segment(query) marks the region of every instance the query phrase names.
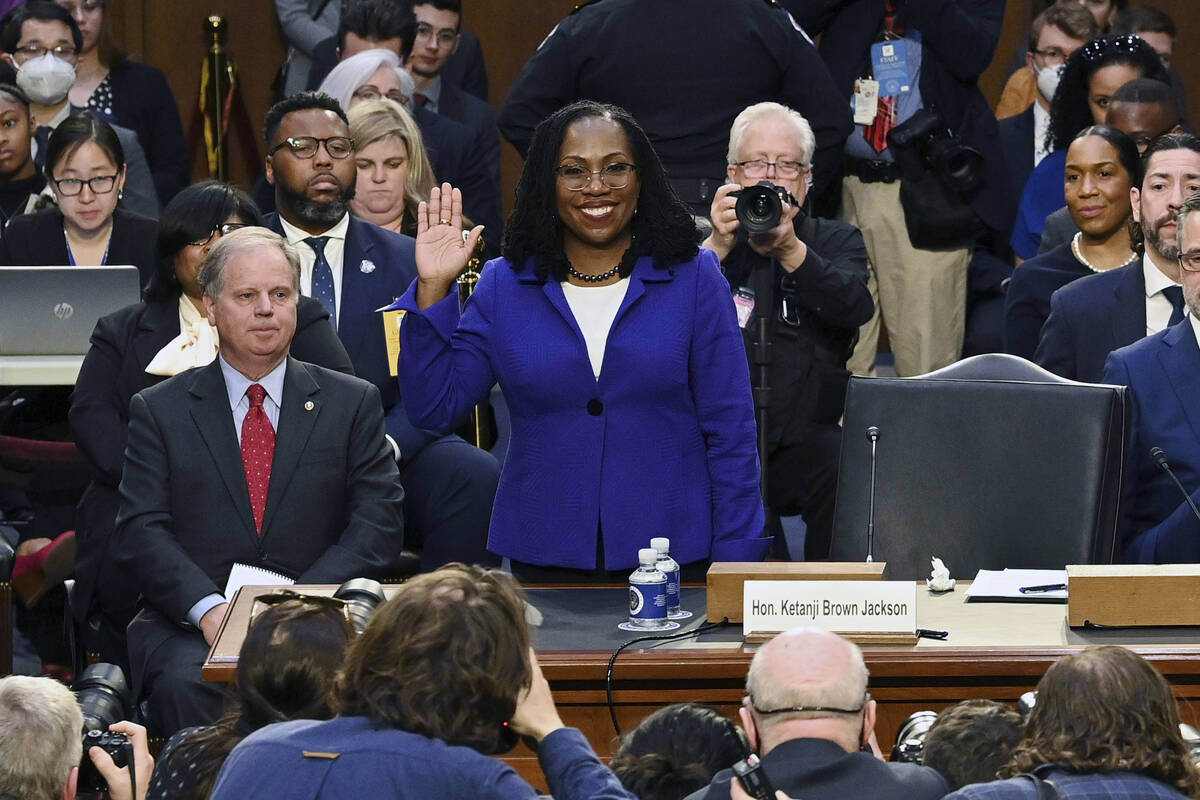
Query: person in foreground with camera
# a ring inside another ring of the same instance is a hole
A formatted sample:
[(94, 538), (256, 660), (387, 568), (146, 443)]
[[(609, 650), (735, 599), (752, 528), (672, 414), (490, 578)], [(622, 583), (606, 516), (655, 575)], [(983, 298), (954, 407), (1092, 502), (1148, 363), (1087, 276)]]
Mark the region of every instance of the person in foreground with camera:
[(848, 372), (845, 365), (857, 340), (858, 327), (870, 320), (874, 307), (868, 288), (867, 252), (860, 232), (847, 223), (810, 217), (803, 211), (811, 178), (815, 139), (810, 125), (799, 113), (776, 102), (752, 104), (736, 117), (730, 131), (726, 185), (717, 190), (711, 208), (713, 232), (702, 244), (716, 252), (734, 297), (756, 388), (762, 384), (754, 349), (764, 327), (771, 346), (767, 376), (771, 393), (767, 411), (768, 452), (759, 454), (767, 467), (769, 508), (783, 515), (803, 514), (807, 527), (805, 560), (827, 558), (831, 536), (841, 433), (838, 423), (843, 408)]
[[(761, 759), (759, 768), (772, 788), (806, 800), (839, 800), (850, 797), (888, 797), (909, 800), (937, 800), (949, 790), (943, 777), (931, 768), (910, 764), (883, 762), (874, 743), (876, 704), (867, 691), (868, 673), (859, 647), (836, 634), (815, 628), (795, 628), (772, 639), (755, 654), (746, 678), (746, 695), (738, 712), (751, 745)], [(713, 800), (730, 797), (734, 769), (719, 771), (709, 786), (690, 796), (690, 800)]]
[[(1037, 701), (1027, 722), (1024, 738), (1000, 773), (1008, 779), (969, 785), (947, 796), (946, 800), (1017, 800), (1056, 796), (1063, 798), (1200, 798), (1200, 773), (1191, 761), (1187, 744), (1180, 736), (1178, 706), (1167, 681), (1144, 659), (1121, 646), (1091, 647), (1055, 661), (1038, 684)], [(1052, 784), (1049, 796), (1039, 792), (1041, 781)]]
[(72, 800), (79, 792), (94, 791), (96, 787), (80, 786), (81, 767), (86, 766), (97, 773), (112, 800), (144, 800), (154, 764), (148, 748), (146, 729), (127, 720), (109, 725), (110, 738), (127, 740), (125, 760), (132, 759), (130, 766), (117, 766), (107, 747), (95, 746), (83, 751), (84, 716), (73, 692), (57, 681), (44, 677), (8, 676), (0, 680), (0, 797), (4, 800)]
[(344, 667), (334, 687), (334, 704), (341, 717), (324, 722), (301, 720), (271, 725), (250, 735), (233, 750), (218, 777), (212, 800), (244, 800), (301, 796), (315, 800), (354, 797), (423, 798), (535, 798), (536, 792), (507, 764), (490, 756), (508, 751), (520, 735), (536, 740), (539, 759), (553, 795), (559, 800), (632, 799), (609, 769), (600, 763), (581, 732), (563, 725), (533, 652), (521, 591), (509, 574), (473, 566), (452, 564), (412, 579), (380, 607), (362, 635), (351, 644)]
[(967, 784), (993, 780), (1001, 767), (1007, 762), (1013, 750), (1022, 739), (1024, 722), (1020, 713), (1011, 707), (992, 700), (974, 698), (963, 701), (940, 712), (928, 730), (921, 747), (920, 763), (938, 770), (955, 790)]

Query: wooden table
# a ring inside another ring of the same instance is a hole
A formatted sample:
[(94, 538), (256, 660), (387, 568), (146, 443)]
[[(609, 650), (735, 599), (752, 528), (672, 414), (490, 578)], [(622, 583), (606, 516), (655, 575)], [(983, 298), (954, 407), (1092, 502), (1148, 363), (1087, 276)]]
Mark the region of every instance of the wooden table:
[[(1153, 663), (1173, 684), (1185, 722), (1200, 723), (1200, 629), (1072, 630), (1066, 626), (1065, 604), (964, 603), (961, 582), (958, 591), (936, 597), (919, 587), (917, 617), (919, 627), (950, 631), (946, 641), (921, 639), (916, 645), (871, 645), (863, 648), (870, 675), (870, 692), (879, 704), (877, 733), (882, 749), (889, 752), (901, 724), (916, 710), (938, 710), (967, 698), (988, 698), (1011, 704), (1034, 686), (1054, 659), (1092, 644), (1120, 644), (1130, 647)], [(545, 623), (534, 635), (538, 657), (565, 722), (582, 730), (605, 761), (618, 745), (606, 701), (605, 680), (608, 661), (614, 649), (634, 635), (616, 629), (624, 611), (625, 588), (572, 588), (568, 589), (529, 589), (526, 596), (545, 615)], [(638, 645), (622, 653), (615, 664), (612, 687), (616, 715), (623, 731), (631, 730), (647, 713), (670, 703), (688, 701), (708, 703), (733, 716), (744, 693), (745, 674), (756, 647), (743, 644), (740, 626), (724, 626), (687, 641)], [(238, 596), (203, 669), (206, 680), (231, 681), (252, 603)], [(534, 755), (521, 745), (507, 758), (535, 787), (546, 787)], [(704, 588), (685, 588), (683, 607), (704, 615)], [(295, 587), (299, 590), (332, 592), (333, 587)], [(685, 628), (704, 622), (701, 616)]]

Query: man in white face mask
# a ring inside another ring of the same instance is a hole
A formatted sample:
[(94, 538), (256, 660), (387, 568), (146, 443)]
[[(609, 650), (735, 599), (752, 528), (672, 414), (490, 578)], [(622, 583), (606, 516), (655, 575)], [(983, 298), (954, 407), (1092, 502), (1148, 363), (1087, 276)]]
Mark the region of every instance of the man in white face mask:
[[(16, 69), (16, 82), (29, 98), (36, 129), (34, 140), (34, 157), (38, 167), (43, 167), (45, 147), (51, 131), (74, 110), (68, 102), (68, 94), (76, 79), (75, 67), (82, 44), (82, 35), (70, 13), (56, 4), (42, 0), (33, 0), (12, 12), (0, 36), (0, 59)], [(134, 131), (113, 125), (124, 149), (127, 166), (127, 176), (121, 205), (128, 210), (156, 219), (161, 208), (145, 156)]]
[[(1017, 72), (1009, 82), (1010, 87), (1019, 82), (1037, 90), (1025, 94), (1028, 106), (1020, 113), (1000, 119), (998, 124), (1001, 143), (1004, 152), (1014, 200), (1019, 197), (1033, 168), (1047, 154), (1046, 135), (1049, 127), (1050, 107), (1062, 68), (1068, 57), (1101, 32), (1092, 16), (1080, 3), (1059, 1), (1034, 19), (1031, 28), (1025, 71)], [(1006, 86), (1006, 98), (1012, 90)], [(1003, 98), (1000, 106), (1007, 106)]]

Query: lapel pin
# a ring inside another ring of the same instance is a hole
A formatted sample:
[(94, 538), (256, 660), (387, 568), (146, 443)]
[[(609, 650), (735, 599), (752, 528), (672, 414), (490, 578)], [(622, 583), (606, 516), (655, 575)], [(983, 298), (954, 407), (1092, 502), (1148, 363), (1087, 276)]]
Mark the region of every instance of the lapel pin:
[(311, 400), (306, 402), (304, 407), (306, 411), (310, 411), (314, 409), (315, 405)]
[(362, 273), (366, 274), (370, 274), (374, 272), (376, 268), (375, 264), (370, 259), (365, 259), (361, 261), (359, 268)]

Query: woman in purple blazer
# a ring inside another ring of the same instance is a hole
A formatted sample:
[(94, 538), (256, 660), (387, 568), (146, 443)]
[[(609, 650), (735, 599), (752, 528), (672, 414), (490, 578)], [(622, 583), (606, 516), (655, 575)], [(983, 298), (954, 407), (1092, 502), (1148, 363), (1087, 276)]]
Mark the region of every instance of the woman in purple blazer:
[(538, 126), (517, 192), (516, 208), (507, 225), (502, 258), (489, 263), (461, 313), (452, 284), (474, 241), (460, 238), (461, 195), (445, 184), (419, 212), (417, 248), (418, 279), (395, 306), (409, 311), (402, 328), (399, 378), (412, 422), (423, 427), (452, 428), (499, 381), (511, 412), (512, 434), (492, 516), (488, 549), (524, 565), (591, 571), (629, 570), (652, 536), (670, 536), (672, 554), (680, 563), (763, 559), (771, 539), (763, 538), (755, 423), (746, 358), (732, 300), (714, 253), (698, 249), (693, 219), (668, 186), (663, 169), (644, 132), (626, 111), (586, 100), (563, 108)]

